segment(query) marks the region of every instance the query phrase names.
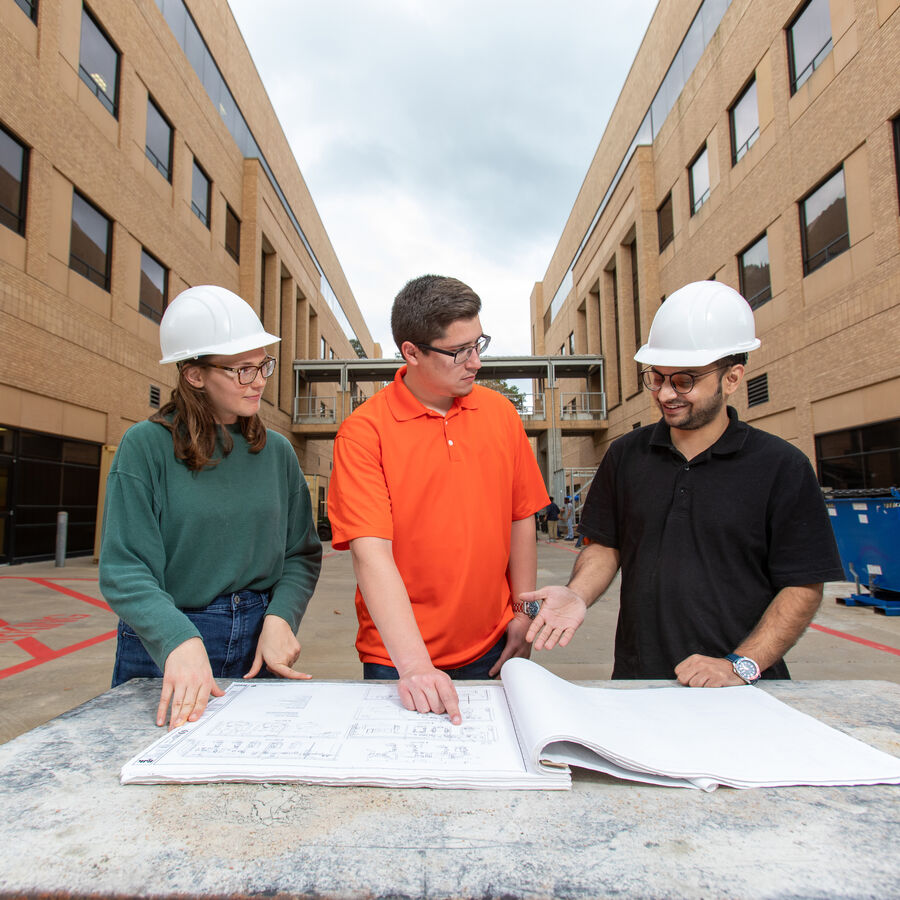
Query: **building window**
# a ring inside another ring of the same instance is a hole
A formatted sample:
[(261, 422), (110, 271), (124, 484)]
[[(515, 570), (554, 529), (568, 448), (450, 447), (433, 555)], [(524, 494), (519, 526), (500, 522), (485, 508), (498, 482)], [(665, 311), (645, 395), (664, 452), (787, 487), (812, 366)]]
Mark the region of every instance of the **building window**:
[(894, 142), (895, 164), (897, 183), (898, 201), (900, 201), (900, 116), (892, 121)]
[(0, 125), (0, 223), (21, 235), (25, 234), (26, 191), (29, 155), (29, 150)]
[[(638, 264), (637, 242), (636, 238), (630, 245), (630, 256), (632, 283), (632, 295), (634, 330), (634, 349), (639, 350), (642, 344), (639, 295), (640, 295)], [(643, 389), (641, 374), (642, 365), (636, 362), (637, 381), (638, 391)]]
[(804, 275), (811, 273), (850, 247), (843, 168), (841, 168), (800, 202), (801, 232), (803, 240)]
[(240, 230), (241, 224), (240, 220), (230, 206), (226, 204), (225, 231), (225, 247), (227, 251), (236, 262), (240, 263)]
[(666, 197), (662, 204), (657, 211), (657, 219), (659, 239), (659, 247), (660, 253), (671, 243), (674, 237), (674, 221), (672, 199), (671, 191)]
[(78, 192), (74, 190), (73, 195), (69, 267), (108, 292), (110, 288), (110, 269), (112, 234), (112, 221)]
[(792, 95), (801, 87), (832, 50), (832, 42), (829, 0), (810, 0), (787, 28), (787, 37)]
[(759, 117), (757, 99), (757, 86), (755, 78), (745, 89), (729, 111), (732, 153), (732, 165), (736, 164), (756, 141), (759, 135)]
[(771, 298), (770, 268), (767, 235), (763, 234), (760, 238), (738, 256), (739, 265), (740, 287), (741, 292), (750, 305), (754, 309), (762, 305)]
[(87, 9), (83, 7), (81, 25), (81, 40), (79, 62), (79, 74), (82, 79), (113, 116), (117, 117), (117, 99), (119, 72), (119, 52)]
[(560, 346), (559, 350), (558, 355), (562, 356), (565, 355), (565, 344), (564, 344)]
[(14, 0), (20, 8), (33, 22), (37, 22), (37, 0)]
[(710, 196), (710, 184), (707, 147), (705, 145), (689, 167), (689, 179), (690, 193), (691, 215), (695, 215)]
[(575, 337), (574, 331), (569, 333), (568, 340), (568, 349), (569, 355), (575, 355)]
[(835, 489), (884, 489), (900, 484), (900, 418), (816, 436), (816, 459), (819, 481), (823, 486)]
[(769, 401), (769, 395), (767, 373), (747, 380), (747, 388), (748, 406), (752, 407)]
[(209, 178), (194, 158), (193, 163), (191, 205), (192, 210), (208, 229), (210, 226), (210, 215), (211, 183)]
[(320, 353), (321, 359), (327, 359), (327, 343), (325, 337), (320, 337)]
[(158, 324), (167, 305), (168, 269), (144, 249), (142, 249), (139, 303), (139, 312)]
[(148, 96), (145, 152), (147, 156), (167, 181), (171, 182), (172, 173), (171, 168), (173, 136), (172, 126), (152, 99)]

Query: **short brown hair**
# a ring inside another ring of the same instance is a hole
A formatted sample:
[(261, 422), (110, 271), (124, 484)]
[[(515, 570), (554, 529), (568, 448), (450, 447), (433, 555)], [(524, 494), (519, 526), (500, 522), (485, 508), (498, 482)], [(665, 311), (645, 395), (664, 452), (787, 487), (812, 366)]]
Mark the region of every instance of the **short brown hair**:
[(416, 344), (429, 344), (443, 336), (447, 327), (455, 321), (472, 319), (480, 313), (481, 299), (469, 286), (454, 278), (432, 275), (424, 275), (409, 281), (397, 295), (392, 306), (391, 319), (392, 335), (399, 350), (406, 341)]

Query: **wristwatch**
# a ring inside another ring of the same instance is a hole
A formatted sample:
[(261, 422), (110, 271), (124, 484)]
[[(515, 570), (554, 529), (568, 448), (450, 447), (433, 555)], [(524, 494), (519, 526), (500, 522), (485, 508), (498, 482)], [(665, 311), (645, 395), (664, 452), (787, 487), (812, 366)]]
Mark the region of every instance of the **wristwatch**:
[(529, 618), (534, 619), (540, 610), (541, 602), (538, 600), (534, 600), (530, 601), (513, 601), (512, 606), (513, 613), (520, 613), (524, 612)]
[(753, 659), (732, 653), (724, 657), (732, 663), (734, 672), (748, 684), (755, 684), (759, 679), (761, 674), (759, 666)]

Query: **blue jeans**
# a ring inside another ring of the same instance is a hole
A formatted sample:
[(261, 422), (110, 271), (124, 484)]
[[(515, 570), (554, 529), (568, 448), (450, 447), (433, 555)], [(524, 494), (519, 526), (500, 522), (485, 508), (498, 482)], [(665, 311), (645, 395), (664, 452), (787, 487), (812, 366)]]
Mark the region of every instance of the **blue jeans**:
[[(505, 632), (494, 646), (478, 659), (461, 667), (449, 669), (442, 669), (454, 680), (481, 680), (490, 678), (489, 671), (501, 656), (506, 644), (506, 637)], [(397, 668), (377, 663), (363, 663), (363, 675), (366, 680), (378, 679), (387, 680), (399, 680)]]
[[(241, 590), (237, 592), (221, 595), (205, 607), (182, 610), (199, 631), (204, 643), (214, 677), (239, 678), (248, 672), (252, 665), (270, 596), (268, 591)], [(131, 679), (144, 677), (163, 678), (163, 673), (149, 655), (134, 630), (120, 619), (118, 626), (117, 646), (111, 687), (115, 687)], [(256, 677), (272, 677), (264, 667)]]

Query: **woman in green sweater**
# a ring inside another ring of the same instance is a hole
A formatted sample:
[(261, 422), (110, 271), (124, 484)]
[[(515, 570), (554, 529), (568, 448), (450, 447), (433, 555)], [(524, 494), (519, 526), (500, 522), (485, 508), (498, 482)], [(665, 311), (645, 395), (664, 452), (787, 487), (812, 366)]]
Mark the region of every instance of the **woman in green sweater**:
[(264, 347), (281, 339), (265, 332), (253, 309), (234, 293), (217, 286), (197, 286), (184, 291), (168, 306), (160, 325), (161, 363), (178, 363), (178, 380), (169, 402), (154, 416), (129, 428), (121, 440), (108, 477), (100, 562), (100, 585), (104, 596), (120, 618), (113, 687), (137, 676), (163, 678), (156, 722), (174, 727), (199, 718), (211, 696), (223, 695), (213, 678), (264, 677), (309, 678), (292, 668), (301, 651), (295, 634), (318, 579), (322, 553), (314, 523), (308, 488), (290, 442), (281, 434), (266, 430), (258, 415), (263, 390), (276, 365)]

